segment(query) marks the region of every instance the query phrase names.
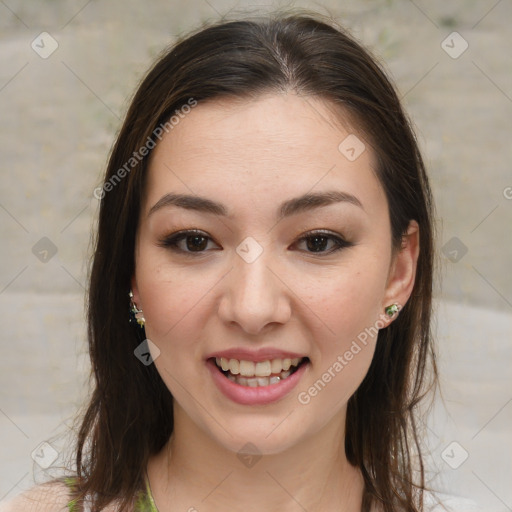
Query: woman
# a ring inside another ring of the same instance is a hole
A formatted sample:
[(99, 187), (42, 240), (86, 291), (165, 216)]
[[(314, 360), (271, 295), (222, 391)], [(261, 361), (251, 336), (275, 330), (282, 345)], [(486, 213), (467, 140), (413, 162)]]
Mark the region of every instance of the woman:
[(41, 486), (17, 500), (16, 510), (54, 510), (67, 504), (69, 510), (193, 510), (424, 511), (425, 480), (419, 438), (417, 403), (437, 380), (430, 330), (433, 265), (432, 206), (428, 181), (415, 138), (391, 83), (367, 51), (340, 29), (306, 14), (215, 24), (188, 36), (166, 51), (146, 76), (134, 97), (110, 158), (104, 184), (94, 192), (101, 200), (97, 242), (91, 274), (88, 315), (90, 354), (96, 383), (78, 436), (75, 477)]

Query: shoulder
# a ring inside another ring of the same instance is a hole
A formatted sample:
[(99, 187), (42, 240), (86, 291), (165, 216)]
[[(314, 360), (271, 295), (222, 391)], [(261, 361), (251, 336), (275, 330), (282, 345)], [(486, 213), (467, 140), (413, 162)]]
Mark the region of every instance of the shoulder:
[(9, 500), (0, 502), (0, 512), (69, 512), (68, 503), (70, 500), (69, 488), (62, 482), (53, 482), (39, 485), (38, 485), (20, 494)]
[[(71, 493), (70, 483), (65, 483), (61, 481), (56, 481), (38, 485), (8, 500), (0, 501), (0, 512), (74, 512), (77, 506), (73, 504)], [(119, 509), (119, 502), (114, 501), (103, 509), (103, 512), (117, 512)], [(87, 512), (90, 511), (90, 503), (83, 504), (83, 510)]]

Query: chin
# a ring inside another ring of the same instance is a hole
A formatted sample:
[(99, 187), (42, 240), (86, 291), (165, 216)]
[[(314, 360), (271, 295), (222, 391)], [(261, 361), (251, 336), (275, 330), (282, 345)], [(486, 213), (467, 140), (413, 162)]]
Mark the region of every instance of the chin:
[(267, 455), (277, 455), (292, 449), (301, 441), (302, 436), (298, 434), (296, 429), (293, 433), (290, 428), (283, 429), (281, 433), (275, 432), (269, 435), (268, 434), (272, 429), (259, 430), (249, 427), (244, 428), (241, 424), (239, 432), (233, 436), (225, 435), (213, 438), (213, 440), (227, 450), (231, 451), (240, 457), (246, 454), (258, 456)]

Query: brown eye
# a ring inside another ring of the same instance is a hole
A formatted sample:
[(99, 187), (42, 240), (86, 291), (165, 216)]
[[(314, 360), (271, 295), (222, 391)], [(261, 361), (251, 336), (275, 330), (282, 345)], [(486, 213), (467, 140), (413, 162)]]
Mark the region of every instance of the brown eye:
[(352, 246), (353, 244), (344, 240), (341, 236), (322, 231), (310, 233), (304, 236), (299, 239), (297, 243), (305, 245), (305, 251), (311, 253), (316, 253), (320, 255), (330, 254), (344, 248)]
[(201, 235), (194, 235), (190, 236), (185, 237), (187, 249), (191, 251), (201, 251), (205, 249), (208, 243), (208, 238)]
[(160, 247), (168, 248), (174, 251), (186, 254), (197, 253), (202, 253), (207, 251), (210, 243), (214, 245), (213, 249), (218, 251), (219, 247), (209, 236), (202, 232), (194, 230), (189, 230), (176, 233), (166, 237), (159, 242)]
[(325, 236), (319, 236), (315, 235), (307, 238), (307, 242), (306, 245), (309, 251), (314, 252), (321, 252), (325, 251), (326, 247), (328, 246), (329, 238)]

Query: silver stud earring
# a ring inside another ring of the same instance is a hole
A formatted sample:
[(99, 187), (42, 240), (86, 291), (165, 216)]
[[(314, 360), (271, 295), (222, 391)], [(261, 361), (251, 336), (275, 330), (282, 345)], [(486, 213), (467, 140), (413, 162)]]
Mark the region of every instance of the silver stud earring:
[(137, 322), (141, 328), (143, 328), (145, 324), (145, 320), (142, 309), (139, 309), (135, 303), (133, 299), (133, 293), (130, 289), (129, 295), (130, 299), (130, 322)]

